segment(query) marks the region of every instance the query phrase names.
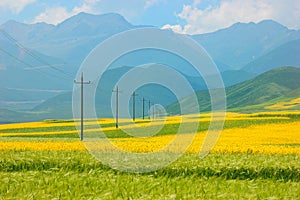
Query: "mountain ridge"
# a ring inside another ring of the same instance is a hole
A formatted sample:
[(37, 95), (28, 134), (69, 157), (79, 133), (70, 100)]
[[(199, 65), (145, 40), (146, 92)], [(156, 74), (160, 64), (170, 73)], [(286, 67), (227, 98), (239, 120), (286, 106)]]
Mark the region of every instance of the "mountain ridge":
[(267, 20), (256, 24), (252, 22), (253, 23), (237, 23), (227, 28), (216, 31), (216, 32), (192, 36), (193, 40), (194, 39), (202, 45), (214, 59), (218, 60), (230, 66), (234, 69), (240, 69), (250, 62), (254, 60), (262, 55), (283, 44), (291, 40), (300, 39), (300, 31), (290, 30), (278, 23), (273, 21)]
[[(54, 56), (66, 61), (70, 61), (72, 65), (79, 66), (82, 61), (89, 51), (99, 43), (113, 34), (139, 27), (131, 24), (121, 15), (114, 13), (95, 15), (84, 13), (79, 13), (55, 26), (46, 24), (39, 24), (39, 26), (43, 26), (48, 27), (38, 31), (33, 28), (27, 28), (31, 30), (21, 30), (23, 26), (28, 27), (37, 27), (38, 24), (34, 24), (27, 25), (19, 22), (21, 27), (14, 31), (8, 27), (7, 23), (0, 26), (1, 28), (7, 30), (15, 38), (29, 47), (45, 54)], [(240, 69), (252, 61), (282, 44), (296, 39), (300, 39), (300, 31), (291, 30), (272, 20), (264, 20), (258, 23), (237, 23), (224, 29), (209, 33), (198, 35), (192, 35), (192, 38), (201, 44), (211, 55), (215, 61), (220, 63), (221, 71), (224, 66), (228, 70), (235, 70)], [(249, 42), (248, 46), (243, 43)], [(101, 29), (100, 25), (105, 28)]]
[[(44, 23), (28, 24), (21, 23), (14, 21), (9, 21), (1, 25), (0, 27), (13, 36), (18, 42), (27, 47), (30, 51), (35, 52), (44, 60), (50, 64), (62, 64), (56, 67), (70, 75), (67, 79), (64, 74), (57, 72), (48, 73), (44, 65), (32, 59), (27, 60), (23, 60), (37, 68), (30, 75), (29, 71), (20, 70), (21, 64), (17, 61), (6, 57), (1, 59), (0, 68), (0, 82), (13, 83), (4, 86), (8, 88), (30, 89), (35, 89), (58, 90), (72, 90), (73, 78), (83, 60), (94, 47), (104, 40), (117, 33), (139, 27), (131, 24), (125, 18), (118, 14), (113, 13), (101, 15), (94, 15), (85, 13), (81, 13), (64, 21), (56, 26)], [(300, 38), (300, 31), (290, 30), (275, 21), (268, 20), (257, 23), (238, 23), (224, 29), (211, 33), (200, 35), (190, 36), (199, 42), (208, 52), (219, 68), (223, 76), (226, 86), (232, 85), (252, 78), (255, 74), (259, 74), (269, 69), (263, 65), (263, 69), (256, 70), (258, 64), (254, 63), (255, 69), (251, 71), (245, 71), (243, 67), (252, 62), (258, 59), (271, 68), (282, 66), (293, 65), (285, 54), (293, 51), (291, 46), (275, 55), (281, 61), (277, 66), (268, 59), (262, 59), (269, 53), (271, 53), (282, 46)], [(17, 45), (13, 42), (9, 45), (0, 41), (0, 46), (5, 47), (19, 58), (23, 59), (24, 51), (16, 51), (10, 48)], [(183, 72), (189, 72), (184, 62), (180, 63), (176, 61), (177, 65)], [(120, 66), (135, 66), (135, 62), (131, 63), (131, 60), (137, 60), (141, 58), (134, 58), (125, 62)], [(165, 61), (172, 58), (168, 58), (164, 55), (156, 55), (158, 59)], [(42, 77), (40, 72), (45, 73), (48, 77), (53, 75), (56, 79)], [(40, 95), (38, 100), (46, 100), (44, 95)], [(29, 99), (33, 96), (40, 94), (33, 92)], [(153, 52), (146, 56), (146, 58), (153, 56)], [(19, 80), (17, 86), (12, 80)], [(7, 94), (11, 94), (11, 91), (6, 91)], [(0, 51), (0, 57), (4, 55)], [(7, 69), (11, 70), (8, 75)], [(24, 93), (18, 94), (22, 97)], [(294, 51), (295, 59), (297, 56)], [(170, 62), (172, 66), (174, 62)], [(50, 98), (54, 96), (46, 96)]]

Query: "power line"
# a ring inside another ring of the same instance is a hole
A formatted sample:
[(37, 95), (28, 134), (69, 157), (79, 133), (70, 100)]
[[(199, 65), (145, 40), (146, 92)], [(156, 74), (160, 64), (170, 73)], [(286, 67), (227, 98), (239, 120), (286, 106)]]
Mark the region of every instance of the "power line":
[[(45, 76), (45, 77), (52, 78), (54, 76), (58, 78), (62, 78), (57, 75), (51, 75), (44, 72), (40, 70), (39, 69), (38, 67), (34, 66), (33, 65), (26, 62), (20, 59), (14, 55), (9, 52), (5, 50), (0, 47), (0, 51), (4, 52), (5, 53), (9, 56), (21, 63), (27, 66), (31, 69)], [(61, 79), (68, 80), (64, 78), (63, 78)]]
[[(0, 46), (0, 51), (1, 51), (17, 61), (25, 65), (26, 66), (27, 66), (31, 69), (32, 69), (37, 72), (41, 74), (46, 77), (50, 78), (52, 76), (50, 76), (46, 73), (42, 72), (44, 71), (37, 70), (35, 69), (36, 67), (20, 59), (4, 49), (3, 50)], [(28, 96), (24, 95), (20, 93), (17, 92), (13, 94), (16, 95), (22, 99), (28, 99)], [(8, 89), (10, 88), (5, 88)]]
[(0, 30), (5, 37), (16, 45), (16, 46), (25, 51), (25, 53), (26, 53), (36, 60), (45, 65), (50, 67), (52, 69), (65, 75), (66, 76), (71, 77), (73, 76), (69, 73), (65, 72), (65, 71), (54, 66), (45, 61), (37, 55), (31, 50), (27, 48), (19, 42), (8, 33), (5, 30), (1, 29)]
[[(61, 69), (56, 67), (52, 64), (49, 64), (49, 63), (45, 61), (37, 55), (33, 53), (33, 51), (27, 48), (19, 42), (3, 29), (0, 29), (1, 34), (4, 36), (21, 50), (24, 50), (25, 53), (29, 55), (34, 59), (43, 64), (42, 68), (39, 66), (35, 66), (24, 61), (19, 58), (11, 53), (3, 49), (0, 49), (2, 51), (14, 59), (27, 66), (29, 67), (27, 69), (36, 71), (52, 80), (51, 78), (55, 77), (61, 79), (62, 79), (68, 82), (70, 81), (70, 78), (73, 78), (73, 74), (72, 76), (68, 71), (68, 73)], [(40, 69), (45, 69), (43, 68), (48, 68), (53, 70), (52, 73), (49, 71), (44, 72), (44, 71)], [(68, 86), (65, 82), (61, 83), (68, 88), (69, 88), (69, 84)], [(59, 76), (59, 74), (57, 74), (57, 72), (61, 73), (65, 76)], [(59, 65), (64, 65), (62, 64), (61, 64)]]
[[(15, 56), (9, 52), (5, 50), (0, 47), (0, 51), (4, 52), (5, 53), (16, 60), (25, 65), (29, 67), (34, 68), (34, 66), (30, 64), (29, 64)], [(42, 72), (42, 71), (37, 70), (33, 69), (36, 71), (46, 76), (49, 76), (47, 74)]]

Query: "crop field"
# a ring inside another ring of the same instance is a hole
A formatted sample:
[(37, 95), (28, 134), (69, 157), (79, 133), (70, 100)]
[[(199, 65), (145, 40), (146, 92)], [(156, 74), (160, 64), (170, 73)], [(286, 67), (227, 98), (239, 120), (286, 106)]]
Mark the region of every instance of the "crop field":
[[(0, 199), (163, 199), (299, 199), (300, 192), (300, 112), (268, 112), (248, 114), (227, 113), (224, 128), (216, 145), (208, 156), (202, 159), (199, 158), (199, 152), (206, 135), (211, 119), (211, 114), (191, 115), (187, 116), (185, 123), (200, 122), (197, 131), (192, 143), (185, 153), (177, 160), (171, 164), (155, 172), (143, 173), (127, 173), (114, 170), (98, 161), (86, 150), (85, 146), (80, 140), (75, 126), (80, 124), (78, 120), (47, 120), (39, 122), (0, 125)], [(116, 129), (113, 119), (85, 120), (85, 133), (91, 135), (98, 131), (94, 126), (99, 123), (102, 130), (111, 143), (124, 151), (142, 153), (155, 152), (171, 142), (178, 130), (183, 116), (173, 116), (165, 119), (143, 120), (137, 120), (134, 125), (127, 119), (120, 119), (120, 128)], [(151, 137), (145, 137), (142, 133), (145, 127), (154, 127), (163, 126), (156, 135)], [(141, 132), (141, 137), (134, 137), (127, 135), (124, 131), (132, 129)], [(191, 136), (190, 132), (180, 135), (183, 141)]]

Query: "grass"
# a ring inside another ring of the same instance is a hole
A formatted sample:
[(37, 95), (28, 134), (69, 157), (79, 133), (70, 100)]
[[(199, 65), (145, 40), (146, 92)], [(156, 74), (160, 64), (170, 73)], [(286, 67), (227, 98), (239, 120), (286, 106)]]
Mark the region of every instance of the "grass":
[[(131, 174), (114, 170), (97, 161), (86, 151), (43, 151), (21, 150), (1, 150), (0, 155), (0, 199), (137, 199), (298, 199), (300, 195), (300, 154), (265, 154), (243, 153), (213, 153), (203, 159), (199, 159), (198, 155), (187, 153), (170, 165), (157, 171), (143, 174)], [(27, 127), (0, 129), (0, 141), (14, 142), (19, 141), (65, 142), (79, 141), (78, 134), (71, 121), (48, 120), (50, 127)], [(299, 113), (280, 113), (259, 113), (248, 115), (245, 119), (241, 116), (236, 116), (225, 122), (224, 129), (237, 128), (248, 129), (254, 125), (275, 124), (281, 124), (287, 126), (293, 122), (298, 122), (300, 118)], [(158, 135), (168, 135), (177, 131), (178, 123), (165, 125)], [(128, 137), (122, 130), (105, 130), (107, 137), (113, 138)], [(39, 135), (29, 135), (35, 132), (56, 132), (73, 131), (69, 134)], [(201, 121), (197, 131), (207, 130), (209, 121)], [(299, 143), (293, 143), (285, 144), (275, 143), (274, 146), (289, 146), (293, 148), (299, 147)], [(104, 128), (113, 127), (114, 123), (105, 123)], [(9, 137), (4, 135), (13, 132), (18, 134)], [(66, 122), (65, 126), (59, 125)], [(87, 125), (87, 129), (93, 127)], [(265, 145), (269, 145), (267, 140)]]
[(144, 174), (131, 174), (119, 172), (111, 169), (94, 160), (91, 155), (86, 152), (71, 151), (57, 152), (44, 151), (40, 152), (26, 151), (7, 151), (0, 153), (0, 195), (3, 199), (16, 198), (28, 198), (39, 199), (43, 198), (82, 199), (96, 198), (107, 199), (216, 199), (222, 198), (229, 199), (260, 199), (275, 198), (296, 199), (300, 194), (300, 180), (299, 155), (266, 155), (244, 154), (212, 154), (201, 160), (195, 155), (185, 155), (169, 166), (156, 172)]

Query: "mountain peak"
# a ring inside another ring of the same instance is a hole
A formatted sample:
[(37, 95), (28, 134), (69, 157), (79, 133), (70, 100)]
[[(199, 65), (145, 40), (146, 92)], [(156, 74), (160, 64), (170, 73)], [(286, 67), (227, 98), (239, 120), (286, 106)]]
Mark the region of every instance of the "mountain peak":
[(250, 28), (254, 28), (272, 29), (284, 29), (288, 30), (288, 28), (277, 22), (273, 20), (269, 19), (265, 20), (263, 20), (259, 22), (256, 23), (252, 22), (246, 23), (238, 22), (227, 28), (223, 29), (221, 29), (221, 31), (224, 30), (238, 28), (244, 29), (246, 27)]
[(274, 30), (274, 31), (279, 30), (289, 30), (288, 28), (277, 22), (273, 20), (264, 20), (259, 22), (256, 24), (260, 27), (263, 27)]
[(107, 35), (111, 35), (123, 31), (127, 30), (133, 27), (128, 21), (126, 21), (124, 17), (118, 14), (114, 13), (96, 15), (82, 12), (68, 19), (57, 25), (57, 34), (59, 37), (63, 36), (67, 33), (72, 33), (68, 36), (77, 37), (79, 36), (96, 35), (102, 34)]
[(23, 26), (21, 27), (29, 26), (27, 24), (15, 21), (16, 20), (8, 20), (8, 21), (1, 25), (0, 27), (3, 28), (7, 28), (16, 27)]
[(110, 13), (97, 15), (83, 12), (80, 12), (80, 13), (70, 18), (69, 18), (58, 25), (58, 26), (62, 26), (66, 24), (71, 25), (69, 24), (76, 24), (83, 23), (88, 24), (93, 26), (94, 25), (105, 24), (110, 23), (123, 24), (132, 25), (127, 21), (126, 21), (124, 17), (122, 15), (115, 13)]
[(82, 12), (78, 13), (79, 14), (72, 16), (75, 17), (106, 17), (104, 16), (114, 17), (123, 18), (123, 16), (117, 13), (110, 13), (98, 14), (94, 14), (83, 12)]
[(257, 23), (257, 24), (266, 25), (276, 25), (283, 26), (283, 25), (274, 20), (270, 19), (265, 19), (267, 20), (263, 20)]

